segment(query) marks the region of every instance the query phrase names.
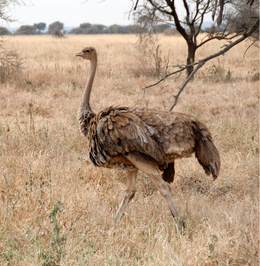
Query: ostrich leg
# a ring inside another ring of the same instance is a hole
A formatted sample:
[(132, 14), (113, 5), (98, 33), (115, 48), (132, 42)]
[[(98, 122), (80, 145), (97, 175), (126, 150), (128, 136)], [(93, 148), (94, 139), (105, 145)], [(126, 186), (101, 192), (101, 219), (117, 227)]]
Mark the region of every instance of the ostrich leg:
[(137, 160), (135, 157), (130, 154), (125, 157), (130, 161), (140, 170), (144, 173), (146, 173), (155, 184), (158, 189), (162, 195), (163, 195), (167, 202), (169, 206), (172, 216), (178, 221), (179, 218), (181, 218), (174, 202), (171, 194), (171, 190), (169, 184), (163, 180), (162, 176), (161, 176), (156, 167), (156, 166), (151, 163), (140, 161), (142, 160)]
[(114, 218), (114, 224), (118, 218), (119, 219), (120, 219), (127, 206), (130, 201), (134, 196), (136, 191), (135, 186), (136, 179), (138, 170), (134, 170), (132, 171), (128, 171), (128, 175), (127, 186), (126, 190), (124, 192), (124, 197), (122, 201)]

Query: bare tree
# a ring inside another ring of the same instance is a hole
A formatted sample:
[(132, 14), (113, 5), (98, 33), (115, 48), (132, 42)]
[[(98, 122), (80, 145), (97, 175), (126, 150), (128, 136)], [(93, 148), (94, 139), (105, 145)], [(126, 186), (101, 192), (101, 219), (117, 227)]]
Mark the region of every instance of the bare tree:
[[(18, 75), (17, 74), (21, 72), (21, 69), (23, 61), (22, 57), (15, 51), (6, 49), (4, 45), (4, 40), (0, 38), (0, 82), (3, 83), (11, 80), (14, 81), (13, 77), (17, 76), (16, 77), (16, 81), (18, 79)], [(0, 21), (2, 25), (11, 22), (15, 21), (15, 18), (12, 17), (10, 13), (10, 9), (14, 6), (23, 4), (23, 0), (1, 0), (0, 5)]]
[[(167, 23), (174, 26), (186, 41), (188, 49), (186, 64), (190, 66), (186, 68), (188, 77), (192, 72), (194, 68), (195, 56), (197, 49), (198, 49), (208, 42), (215, 39), (233, 39), (242, 33), (239, 31), (229, 31), (230, 20), (227, 19), (231, 17), (234, 11), (233, 5), (239, 1), (221, 0), (186, 0), (178, 1), (178, 3), (182, 3), (182, 11), (176, 5), (176, 1), (172, 0), (144, 0), (140, 4), (138, 0), (135, 1), (134, 16), (136, 23), (142, 29), (147, 32), (153, 32), (154, 26), (160, 23)], [(198, 37), (201, 32), (204, 20), (207, 14), (212, 14), (212, 18), (215, 19), (215, 15), (218, 14), (217, 21), (213, 23), (211, 30), (200, 42)], [(257, 5), (256, 1), (251, 1), (252, 5)], [(246, 27), (250, 27), (250, 23), (248, 23)]]

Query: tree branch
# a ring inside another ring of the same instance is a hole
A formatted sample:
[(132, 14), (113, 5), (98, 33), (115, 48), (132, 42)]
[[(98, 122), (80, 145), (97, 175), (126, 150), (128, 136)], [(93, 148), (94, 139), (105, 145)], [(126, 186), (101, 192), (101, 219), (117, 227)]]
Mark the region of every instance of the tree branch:
[[(207, 12), (206, 12), (210, 3), (210, 0), (208, 0), (208, 1), (204, 7), (203, 13), (202, 11), (200, 18), (201, 16), (201, 21), (199, 25), (199, 29), (196, 34), (196, 38), (197, 37), (202, 27), (203, 21), (204, 21), (204, 17)], [(196, 22), (196, 21), (197, 20), (193, 21)]]
[(186, 19), (187, 25), (191, 26), (189, 25), (191, 25), (190, 20), (190, 14), (189, 7), (186, 1), (187, 0), (183, 0), (183, 4), (185, 8), (186, 12)]
[(169, 12), (161, 6), (160, 6), (156, 3), (151, 0), (147, 0), (155, 9), (156, 10), (161, 11), (159, 12), (164, 13), (169, 15), (172, 13)]
[[(202, 42), (197, 46), (197, 50), (199, 48), (208, 42), (215, 39), (218, 40), (231, 40), (237, 37), (238, 36), (240, 35), (238, 34), (236, 34), (229, 37), (227, 37), (229, 34), (230, 33), (226, 34), (222, 33), (224, 34), (219, 35), (211, 36), (213, 37), (208, 37), (208, 39), (204, 40), (200, 41)], [(206, 35), (209, 36), (209, 35), (210, 34)]]
[(142, 88), (144, 90), (143, 99), (145, 96), (145, 91), (146, 89), (157, 85), (163, 81), (170, 76), (181, 72), (188, 68), (188, 67), (193, 66), (198, 64), (200, 62), (195, 62), (197, 63), (186, 65), (184, 65), (183, 68), (180, 69), (176, 71), (169, 73), (166, 75), (161, 79), (155, 83)]
[(197, 17), (199, 13), (199, 6), (201, 2), (200, 1), (196, 1), (196, 13), (193, 18), (192, 20), (192, 24), (194, 24), (196, 21)]
[(244, 58), (247, 52), (258, 40), (256, 40), (250, 44), (245, 51), (243, 55), (243, 59)]
[(214, 8), (212, 12), (212, 21), (214, 21), (217, 7), (218, 1), (219, 0), (215, 0)]
[(174, 3), (174, 0), (173, 1), (167, 0), (166, 0), (167, 4), (171, 9), (171, 13), (169, 13), (173, 16), (175, 23), (176, 28), (186, 41), (188, 41), (188, 37), (189, 37), (187, 33), (184, 28), (183, 28), (181, 24), (178, 16), (176, 10)]
[(135, 5), (134, 8), (134, 12), (137, 8), (139, 0), (137, 0)]
[(194, 75), (198, 70), (200, 68), (204, 65), (206, 61), (200, 61), (197, 66), (191, 73), (188, 78), (187, 78), (182, 86), (179, 90), (177, 94), (178, 95), (173, 96), (175, 97), (174, 103), (172, 105), (169, 110), (170, 111), (174, 108), (177, 103), (179, 97), (181, 93), (187, 84), (193, 77)]

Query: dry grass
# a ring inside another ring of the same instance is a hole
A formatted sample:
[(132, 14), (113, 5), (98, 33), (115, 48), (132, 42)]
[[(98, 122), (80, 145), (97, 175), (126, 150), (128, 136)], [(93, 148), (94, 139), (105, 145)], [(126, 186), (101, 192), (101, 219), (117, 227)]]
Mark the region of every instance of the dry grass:
[[(0, 265), (258, 265), (259, 259), (259, 167), (258, 162), (259, 144), (258, 123), (259, 57), (257, 48), (251, 48), (243, 59), (246, 44), (240, 44), (224, 56), (208, 63), (184, 91), (175, 110), (195, 115), (209, 126), (220, 152), (222, 163), (221, 174), (215, 182), (206, 177), (201, 167), (194, 158), (176, 161), (176, 181), (171, 185), (173, 197), (186, 222), (186, 229), (182, 235), (177, 231), (166, 202), (146, 176), (139, 172), (138, 191), (119, 224), (109, 230), (114, 215), (121, 200), (125, 180), (123, 171), (95, 168), (89, 161), (87, 153), (87, 142), (79, 131), (76, 116), (89, 66), (86, 62), (74, 57), (74, 53), (89, 45), (97, 47), (99, 55), (99, 65), (91, 99), (93, 109), (98, 110), (110, 105), (141, 106), (168, 109), (172, 103), (173, 95), (183, 82), (184, 76), (170, 78), (158, 86), (147, 90), (144, 100), (141, 88), (157, 80), (151, 75), (144, 75), (152, 69), (154, 62), (144, 66), (142, 55), (135, 47), (135, 36), (71, 36), (61, 39), (43, 36), (31, 37), (9, 37), (8, 44), (26, 57), (23, 81), (2, 84), (0, 88), (0, 179), (0, 209), (1, 217), (0, 240)], [(179, 37), (163, 36), (161, 40), (162, 59), (166, 61), (169, 52), (169, 67), (185, 62), (186, 48), (184, 41)], [(198, 52), (198, 57), (204, 57), (218, 50), (223, 41), (210, 44)]]

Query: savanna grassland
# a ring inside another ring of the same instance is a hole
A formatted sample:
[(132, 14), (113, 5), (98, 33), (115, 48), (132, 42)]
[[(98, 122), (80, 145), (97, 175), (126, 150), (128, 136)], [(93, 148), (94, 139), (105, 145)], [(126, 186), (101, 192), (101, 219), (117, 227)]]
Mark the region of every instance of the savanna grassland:
[[(98, 67), (91, 97), (92, 109), (96, 111), (111, 105), (121, 105), (147, 107), (168, 110), (185, 78), (185, 72), (180, 76), (172, 76), (157, 86), (147, 89), (144, 99), (142, 88), (158, 80), (157, 76), (177, 69), (172, 66), (186, 62), (186, 45), (182, 38), (177, 36), (161, 36), (157, 59), (139, 49), (134, 35), (89, 35), (83, 36), (70, 36), (60, 39), (48, 36), (7, 37), (4, 44), (15, 49), (24, 57), (22, 73), (13, 73), (0, 86), (0, 233), (0, 265), (191, 265), (258, 265), (259, 259), (259, 93), (259, 53), (256, 47), (249, 49), (243, 58), (244, 53), (249, 44), (245, 42), (237, 46), (224, 55), (207, 63), (184, 90), (174, 111), (183, 112), (194, 115), (209, 127), (221, 157), (221, 175), (213, 182), (211, 177), (207, 177), (194, 157), (176, 161), (176, 173), (174, 182), (171, 186), (174, 200), (179, 210), (184, 216), (186, 228), (183, 232), (179, 232), (164, 199), (145, 175), (138, 173), (137, 192), (119, 223), (111, 228), (112, 220), (120, 203), (126, 181), (124, 171), (95, 168), (88, 158), (88, 143), (79, 130), (77, 119), (77, 113), (89, 68), (89, 62), (74, 56), (86, 46), (95, 46), (98, 52)], [(196, 53), (198, 60), (218, 51), (225, 42), (216, 41), (209, 43)], [(154, 71), (156, 60), (158, 70)]]

